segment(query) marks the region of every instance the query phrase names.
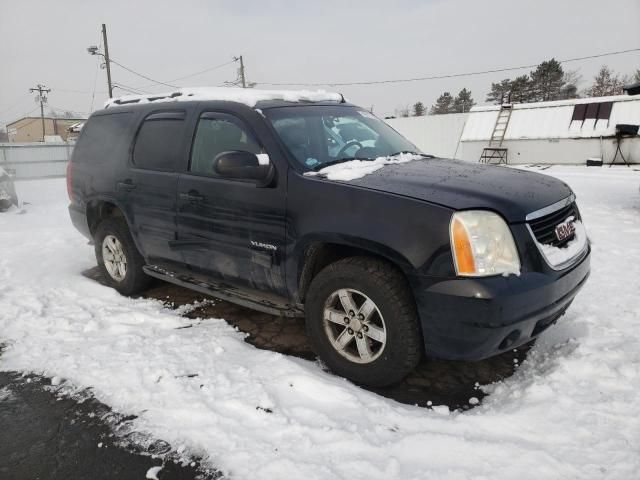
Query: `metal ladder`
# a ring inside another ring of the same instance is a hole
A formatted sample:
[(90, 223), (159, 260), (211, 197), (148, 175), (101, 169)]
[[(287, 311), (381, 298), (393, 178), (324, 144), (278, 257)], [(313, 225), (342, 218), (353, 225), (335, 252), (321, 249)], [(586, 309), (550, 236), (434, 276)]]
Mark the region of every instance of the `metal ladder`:
[(502, 145), (512, 112), (512, 103), (506, 103), (501, 105), (490, 139), (488, 147), (484, 148), (480, 158), (481, 163), (500, 163), (508, 164), (507, 152), (507, 148), (502, 147)]

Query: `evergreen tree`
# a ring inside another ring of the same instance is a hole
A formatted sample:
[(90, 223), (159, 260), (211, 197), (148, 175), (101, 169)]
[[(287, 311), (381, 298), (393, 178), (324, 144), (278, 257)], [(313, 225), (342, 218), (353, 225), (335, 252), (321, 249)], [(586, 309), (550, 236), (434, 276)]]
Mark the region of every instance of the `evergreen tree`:
[(452, 110), (456, 113), (461, 113), (468, 112), (475, 104), (470, 91), (465, 88), (463, 88), (458, 94), (454, 100)]
[(587, 92), (589, 96), (595, 97), (615, 95), (624, 93), (622, 89), (624, 81), (607, 66), (603, 64), (598, 73), (594, 78), (592, 85), (588, 88)]
[(416, 116), (424, 116), (426, 113), (424, 105), (422, 102), (418, 101), (413, 106), (413, 115)]
[(446, 114), (452, 112), (453, 102), (453, 98), (449, 92), (445, 92), (438, 97), (435, 104), (431, 107), (430, 114)]
[(505, 79), (498, 83), (492, 83), (490, 92), (487, 94), (486, 101), (496, 104), (506, 103), (509, 96), (509, 92), (511, 91), (511, 85), (512, 83), (510, 79)]
[(640, 69), (637, 69), (633, 77), (633, 81), (636, 82), (640, 82)]
[(531, 80), (527, 74), (516, 77), (511, 83), (510, 94), (510, 102), (526, 103), (532, 101), (532, 89)]
[(552, 58), (552, 59), (541, 63), (536, 69), (530, 73), (532, 88), (532, 101), (545, 101), (556, 100), (563, 97), (563, 88), (565, 87), (564, 72), (559, 62)]

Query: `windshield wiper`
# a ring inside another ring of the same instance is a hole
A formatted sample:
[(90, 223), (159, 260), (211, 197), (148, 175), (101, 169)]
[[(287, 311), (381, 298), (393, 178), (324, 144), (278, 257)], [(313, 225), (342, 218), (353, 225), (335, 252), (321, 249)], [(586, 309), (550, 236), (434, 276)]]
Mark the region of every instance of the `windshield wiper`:
[(421, 156), (425, 158), (435, 158), (435, 156), (434, 155), (426, 154), (419, 152), (407, 150), (403, 150), (403, 151), (396, 152), (390, 155), (387, 156), (391, 157), (396, 156), (403, 154), (410, 154), (417, 155)]
[(347, 157), (338, 159), (318, 164), (311, 169), (314, 171), (318, 171), (326, 167), (350, 161), (357, 160), (361, 160), (370, 161), (374, 160), (373, 158), (363, 157)]

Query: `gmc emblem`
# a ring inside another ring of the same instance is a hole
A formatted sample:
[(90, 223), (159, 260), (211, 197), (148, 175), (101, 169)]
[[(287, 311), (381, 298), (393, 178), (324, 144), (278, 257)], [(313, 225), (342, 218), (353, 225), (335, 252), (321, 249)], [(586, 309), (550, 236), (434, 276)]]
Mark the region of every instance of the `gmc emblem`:
[(555, 229), (555, 234), (558, 241), (563, 241), (568, 238), (569, 238), (575, 234), (575, 226), (573, 217), (570, 217), (562, 223), (558, 224)]

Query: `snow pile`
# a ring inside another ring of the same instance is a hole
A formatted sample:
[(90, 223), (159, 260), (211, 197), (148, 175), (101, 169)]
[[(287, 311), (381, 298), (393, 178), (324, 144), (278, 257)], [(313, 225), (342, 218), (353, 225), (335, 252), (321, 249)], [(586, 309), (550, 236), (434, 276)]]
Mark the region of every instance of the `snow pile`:
[(340, 102), (344, 100), (341, 94), (329, 92), (322, 90), (267, 90), (225, 87), (194, 87), (190, 88), (180, 88), (171, 92), (157, 94), (137, 95), (128, 95), (108, 100), (104, 106), (106, 108), (123, 104), (134, 103), (138, 104), (142, 103), (176, 101), (203, 101), (212, 100), (237, 102), (253, 107), (260, 101), (279, 100), (290, 102), (320, 102), (325, 101)]
[(512, 377), (482, 389), (491, 394), (469, 412), (450, 412), (443, 406), (424, 409), (395, 403), (322, 371), (318, 364), (255, 348), (243, 342), (243, 335), (220, 319), (188, 320), (154, 300), (125, 298), (79, 274), (95, 264), (92, 249), (69, 223), (64, 179), (18, 182), (19, 192), (30, 205), (27, 213), (0, 215), (0, 341), (8, 344), (0, 359), (0, 369), (30, 371), (58, 377), (80, 388), (91, 387), (97, 398), (124, 414), (136, 415), (135, 427), (206, 458), (233, 478), (254, 480), (295, 478), (316, 479), (340, 478), (377, 480), (431, 478), (513, 480), (573, 478), (582, 480), (635, 479), (640, 468), (640, 418), (634, 408), (640, 404), (640, 303), (637, 284), (640, 277), (639, 173), (623, 168), (600, 170), (555, 167), (547, 170), (568, 182), (578, 194), (578, 202), (593, 243), (592, 276), (559, 324), (547, 330)]
[(561, 248), (546, 244), (543, 244), (536, 242), (549, 264), (555, 267), (562, 265), (570, 260), (583, 251), (587, 242), (587, 234), (584, 226), (581, 221), (574, 222), (575, 230), (575, 238), (570, 241), (564, 246)]
[(162, 470), (163, 466), (154, 466), (156, 467), (151, 467), (146, 473), (145, 478), (148, 480), (159, 480), (158, 473)]
[(353, 160), (346, 162), (328, 166), (316, 172), (306, 172), (305, 176), (323, 176), (330, 180), (349, 181), (361, 178), (378, 170), (387, 165), (406, 163), (418, 159), (424, 159), (424, 156), (410, 153), (402, 153), (397, 155), (386, 157), (379, 157), (373, 160)]

